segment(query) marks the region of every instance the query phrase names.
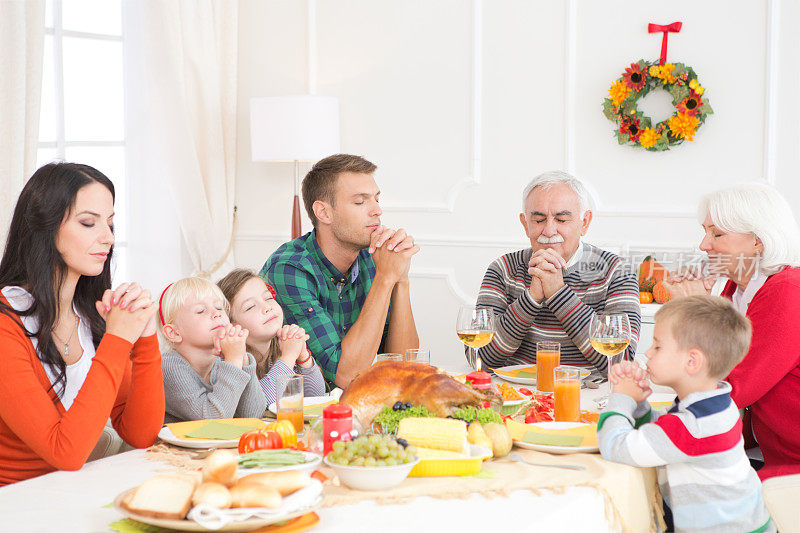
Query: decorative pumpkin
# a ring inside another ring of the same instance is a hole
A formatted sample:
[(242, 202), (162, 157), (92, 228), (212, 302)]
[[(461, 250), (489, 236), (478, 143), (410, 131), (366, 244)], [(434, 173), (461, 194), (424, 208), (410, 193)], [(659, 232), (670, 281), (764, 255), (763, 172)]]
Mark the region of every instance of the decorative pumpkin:
[(653, 297), (656, 303), (663, 304), (667, 302), (671, 299), (669, 292), (664, 285), (663, 281), (659, 281), (654, 285), (653, 292)]
[(668, 269), (656, 261), (653, 256), (647, 256), (642, 263), (639, 268), (638, 274), (640, 291), (645, 292), (652, 292), (655, 284), (669, 276)]
[(642, 304), (646, 304), (651, 303), (654, 301), (654, 297), (652, 293), (650, 292), (644, 291), (640, 291), (639, 294), (640, 303)]

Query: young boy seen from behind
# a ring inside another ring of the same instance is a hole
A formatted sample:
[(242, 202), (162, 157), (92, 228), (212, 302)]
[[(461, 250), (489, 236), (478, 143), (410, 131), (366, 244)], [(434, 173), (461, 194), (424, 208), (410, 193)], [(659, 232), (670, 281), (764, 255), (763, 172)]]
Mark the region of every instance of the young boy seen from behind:
[[(762, 500), (761, 484), (744, 451), (742, 425), (737, 407), (730, 398), (731, 385), (721, 380), (743, 359), (749, 347), (751, 330), (748, 320), (736, 311), (726, 299), (708, 296), (691, 296), (668, 302), (657, 312), (653, 344), (647, 351), (647, 372), (631, 361), (615, 365), (608, 375), (614, 387), (606, 409), (601, 415), (598, 424), (598, 439), (602, 456), (607, 460), (643, 467), (658, 467), (658, 480), (664, 500), (671, 510), (676, 531), (776, 531)], [(666, 410), (653, 412), (646, 400), (651, 392), (647, 378), (653, 383), (673, 388), (677, 394), (676, 402)]]
[(162, 355), (166, 407), (165, 422), (220, 418), (261, 418), (268, 404), (256, 377), (256, 363), (252, 355), (246, 353), (247, 330), (230, 324), (227, 313), (227, 302), (219, 288), (208, 280), (193, 277), (182, 279), (168, 287), (162, 295), (159, 309), (163, 335), (174, 349)]

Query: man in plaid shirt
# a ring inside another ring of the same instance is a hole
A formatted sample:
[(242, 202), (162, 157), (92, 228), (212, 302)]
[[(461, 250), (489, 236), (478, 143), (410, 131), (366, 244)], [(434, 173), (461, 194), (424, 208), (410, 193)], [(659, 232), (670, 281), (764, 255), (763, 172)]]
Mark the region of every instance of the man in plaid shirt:
[(303, 200), (314, 230), (279, 247), (269, 258), (259, 274), (276, 289), (278, 299), (284, 311), (286, 323), (297, 323), (311, 336), (307, 345), (329, 383), (346, 388), (359, 371), (369, 367), (378, 351), (404, 353), (406, 349), (418, 347), (419, 342), (411, 307), (408, 274), (412, 257), (420, 249), (403, 229), (393, 230), (380, 224), (379, 190), (373, 178), (377, 166), (357, 155), (337, 154), (318, 161), (304, 179), (302, 185)]

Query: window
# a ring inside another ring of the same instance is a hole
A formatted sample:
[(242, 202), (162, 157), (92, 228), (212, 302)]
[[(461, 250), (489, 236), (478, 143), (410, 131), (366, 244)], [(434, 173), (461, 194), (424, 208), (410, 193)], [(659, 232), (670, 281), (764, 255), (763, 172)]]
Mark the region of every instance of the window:
[(116, 283), (126, 280), (127, 228), (127, 184), (125, 176), (125, 123), (124, 110), (122, 12), (121, 0), (47, 0), (45, 20), (46, 27), (44, 65), (37, 167), (56, 160), (87, 164), (96, 168), (108, 176), (115, 185), (115, 258), (111, 273)]

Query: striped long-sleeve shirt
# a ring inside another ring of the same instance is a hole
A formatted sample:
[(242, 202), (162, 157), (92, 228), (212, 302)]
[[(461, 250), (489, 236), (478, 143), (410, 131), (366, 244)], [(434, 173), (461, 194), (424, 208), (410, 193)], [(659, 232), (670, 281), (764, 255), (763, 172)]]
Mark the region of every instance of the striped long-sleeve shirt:
[(544, 341), (561, 342), (561, 363), (605, 371), (607, 367), (607, 357), (594, 350), (589, 341), (589, 329), (591, 318), (597, 313), (626, 313), (629, 318), (632, 338), (626, 352), (626, 358), (633, 359), (640, 328), (640, 310), (638, 285), (635, 275), (624, 271), (622, 259), (618, 256), (583, 242), (577, 260), (563, 272), (565, 286), (542, 302), (535, 301), (528, 292), (532, 278), (528, 271), (528, 263), (534, 251), (529, 248), (504, 255), (491, 263), (481, 285), (477, 303), (478, 307), (491, 309), (495, 315), (496, 332), (491, 343), (479, 350), (480, 359), (491, 368), (515, 364), (536, 363), (536, 343)]
[(664, 500), (671, 509), (676, 532), (770, 532), (776, 530), (763, 501), (760, 481), (745, 455), (741, 421), (737, 407), (730, 398), (731, 386), (723, 380), (714, 391), (692, 393), (663, 411), (653, 412), (647, 402), (636, 404), (632, 398), (623, 394), (612, 394), (606, 409), (601, 415), (598, 424), (598, 441), (602, 456), (608, 460), (641, 467), (657, 467), (658, 481)]

